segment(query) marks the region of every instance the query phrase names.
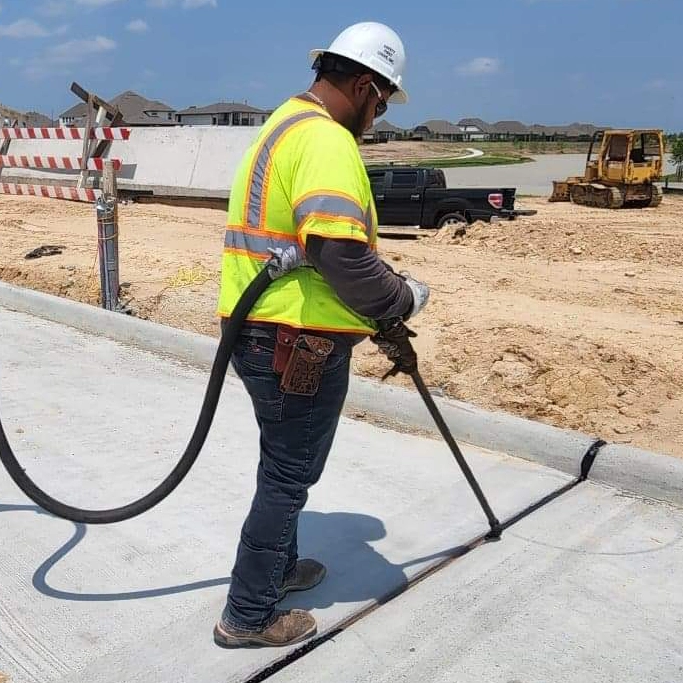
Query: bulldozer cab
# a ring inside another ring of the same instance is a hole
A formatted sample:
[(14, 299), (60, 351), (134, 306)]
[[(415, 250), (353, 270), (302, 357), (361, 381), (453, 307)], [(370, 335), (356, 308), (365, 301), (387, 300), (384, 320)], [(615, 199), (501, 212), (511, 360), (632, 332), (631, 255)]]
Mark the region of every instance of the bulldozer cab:
[(664, 150), (663, 135), (661, 130), (611, 130), (596, 132), (589, 148), (586, 166), (586, 179), (590, 181), (595, 180), (610, 183), (620, 183), (633, 184), (650, 182), (661, 178)]
[(601, 130), (594, 132), (588, 152), (587, 156), (585, 178), (588, 182), (594, 180), (600, 177), (601, 169), (601, 158), (602, 144), (605, 132)]

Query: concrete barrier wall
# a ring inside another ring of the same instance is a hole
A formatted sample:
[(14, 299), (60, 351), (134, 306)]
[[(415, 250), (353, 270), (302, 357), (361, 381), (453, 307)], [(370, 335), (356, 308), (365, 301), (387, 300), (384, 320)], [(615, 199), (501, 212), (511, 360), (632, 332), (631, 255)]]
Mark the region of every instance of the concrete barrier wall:
[[(156, 353), (165, 354), (199, 366), (210, 367), (216, 352), (217, 340), (208, 337), (111, 312), (102, 309), (0, 282), (0, 307), (30, 314), (73, 327), (88, 333), (100, 335)], [(503, 413), (493, 413), (462, 402), (436, 398), (437, 402), (449, 427), (456, 439), (481, 447), (528, 459), (573, 475), (579, 475), (581, 459), (596, 438), (581, 433), (562, 429)], [(590, 476), (592, 480), (608, 484), (633, 493), (683, 505), (683, 459), (658, 454), (619, 444), (609, 444), (599, 452)], [(391, 423), (436, 432), (431, 418), (417, 392), (387, 385), (353, 376), (346, 405), (352, 411), (362, 411)]]
[[(112, 141), (106, 157), (122, 159), (124, 165), (118, 175), (118, 184), (122, 189), (139, 190), (165, 196), (194, 196), (227, 198), (237, 166), (244, 153), (260, 131), (260, 127), (181, 126), (165, 128), (132, 128), (129, 141)], [(82, 141), (40, 140), (11, 140), (7, 154), (15, 155), (67, 156), (76, 157), (81, 155)], [(63, 183), (67, 180), (76, 181), (79, 172), (7, 168), (1, 168), (0, 179), (6, 182)]]

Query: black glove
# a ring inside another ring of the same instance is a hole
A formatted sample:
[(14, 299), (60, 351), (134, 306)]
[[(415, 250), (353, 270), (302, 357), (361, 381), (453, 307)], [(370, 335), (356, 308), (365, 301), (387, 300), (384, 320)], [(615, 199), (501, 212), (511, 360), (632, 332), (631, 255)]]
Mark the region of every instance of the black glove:
[(417, 356), (409, 339), (418, 335), (408, 328), (401, 319), (397, 318), (389, 321), (379, 321), (380, 331), (371, 339), (377, 345), (380, 352), (395, 364), (381, 379), (385, 380), (388, 376), (395, 376), (400, 372), (411, 374), (417, 370)]

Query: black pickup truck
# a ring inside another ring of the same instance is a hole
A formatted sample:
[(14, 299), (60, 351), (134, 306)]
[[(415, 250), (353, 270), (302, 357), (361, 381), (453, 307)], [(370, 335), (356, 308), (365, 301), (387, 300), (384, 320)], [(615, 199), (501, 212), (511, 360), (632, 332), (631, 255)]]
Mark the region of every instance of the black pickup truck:
[(423, 168), (389, 166), (385, 167), (371, 167), (367, 169), (378, 214), (378, 224), (388, 226), (408, 226), (424, 228), (439, 228), (457, 223), (471, 223), (477, 220), (487, 221), (507, 219), (511, 220), (521, 215), (534, 215), (536, 210), (515, 210), (514, 205), (516, 188), (447, 188), (445, 176), (442, 170), (433, 168)]

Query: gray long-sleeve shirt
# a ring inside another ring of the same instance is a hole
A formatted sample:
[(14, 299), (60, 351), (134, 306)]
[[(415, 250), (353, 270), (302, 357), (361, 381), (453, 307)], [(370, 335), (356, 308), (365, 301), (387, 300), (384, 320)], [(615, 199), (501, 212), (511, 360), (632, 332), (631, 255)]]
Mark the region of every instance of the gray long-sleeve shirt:
[(413, 304), (413, 297), (409, 287), (366, 243), (354, 240), (327, 238), (309, 234), (306, 245), (306, 258), (325, 279), (345, 304), (362, 316), (375, 320), (403, 317), (410, 311)]

